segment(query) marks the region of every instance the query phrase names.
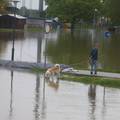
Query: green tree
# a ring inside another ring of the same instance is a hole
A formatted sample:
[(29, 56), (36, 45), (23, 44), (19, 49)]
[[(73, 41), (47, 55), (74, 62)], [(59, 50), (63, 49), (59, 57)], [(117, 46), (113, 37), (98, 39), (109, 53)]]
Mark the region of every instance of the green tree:
[(24, 6), (20, 8), (19, 13), (20, 15), (28, 17), (26, 16), (29, 16), (29, 12), (27, 8)]
[(101, 0), (48, 0), (47, 3), (48, 1), (48, 6), (47, 13), (49, 16), (56, 17), (56, 16), (63, 21), (65, 20), (69, 22), (73, 23), (74, 20), (75, 24), (77, 22), (81, 19), (83, 19), (85, 21), (90, 21), (92, 20), (94, 16), (94, 12), (96, 12), (93, 10), (98, 9), (100, 13), (101, 9), (101, 5), (102, 5), (100, 1)]
[(120, 0), (105, 0), (105, 6), (106, 16), (110, 18), (113, 24), (117, 25), (120, 24), (120, 6), (119, 6), (120, 4)]
[(0, 14), (2, 14), (6, 13), (6, 8), (8, 4), (8, 0), (0, 0)]

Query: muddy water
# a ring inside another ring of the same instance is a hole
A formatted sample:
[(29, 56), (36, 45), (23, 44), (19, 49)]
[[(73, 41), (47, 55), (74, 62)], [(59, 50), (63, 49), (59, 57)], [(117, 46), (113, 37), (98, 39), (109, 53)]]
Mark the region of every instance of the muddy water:
[[(90, 52), (91, 48), (93, 47), (95, 42), (99, 43), (99, 57), (98, 65), (99, 69), (110, 71), (120, 71), (120, 54), (117, 53), (120, 51), (119, 43), (120, 45), (120, 34), (118, 33), (112, 33), (111, 37), (106, 38), (104, 34), (105, 34), (105, 30), (84, 29), (79, 29), (81, 30), (76, 30), (71, 34), (70, 30), (62, 31), (64, 30), (58, 30), (54, 32), (52, 32), (48, 34), (47, 35), (42, 33), (36, 32), (37, 33), (25, 32), (16, 32), (15, 39), (15, 48), (14, 57), (15, 61), (22, 61), (37, 62), (41, 62), (45, 63), (46, 62), (51, 63), (55, 63), (68, 64), (72, 66), (73, 67), (81, 69), (88, 69), (89, 67), (88, 59)], [(8, 32), (4, 33), (0, 32), (0, 59), (12, 60), (11, 59), (12, 45), (13, 36), (12, 32)]]
[(0, 69), (0, 77), (1, 75), (0, 82), (0, 119), (3, 120), (57, 120), (91, 120), (119, 120), (120, 116), (119, 112), (120, 110), (120, 91), (119, 89), (111, 88), (105, 88), (100, 86), (90, 85), (80, 84), (82, 83), (70, 82), (61, 80), (58, 82), (45, 82), (45, 90), (44, 87), (44, 81), (43, 83), (44, 78), (43, 74), (36, 75), (36, 74), (26, 72), (16, 71), (11, 71)]

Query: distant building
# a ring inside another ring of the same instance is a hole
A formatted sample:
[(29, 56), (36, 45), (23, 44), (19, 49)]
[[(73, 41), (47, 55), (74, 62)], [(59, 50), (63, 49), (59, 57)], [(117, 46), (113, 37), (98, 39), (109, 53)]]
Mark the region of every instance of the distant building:
[(14, 16), (14, 14), (8, 14), (6, 15), (0, 15), (0, 28), (11, 28), (11, 29), (15, 27), (17, 29), (24, 29), (25, 23), (26, 25), (26, 18), (22, 16), (18, 15)]
[(29, 27), (33, 27), (44, 28), (44, 20), (37, 18), (28, 18), (26, 22), (28, 28)]

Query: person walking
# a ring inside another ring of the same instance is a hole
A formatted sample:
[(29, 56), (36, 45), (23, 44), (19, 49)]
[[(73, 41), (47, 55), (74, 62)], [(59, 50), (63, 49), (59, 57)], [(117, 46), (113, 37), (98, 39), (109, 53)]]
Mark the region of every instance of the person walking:
[(91, 67), (90, 72), (91, 76), (93, 74), (97, 74), (97, 68), (98, 54), (98, 44), (95, 44), (95, 47), (93, 48), (92, 49), (90, 53), (90, 54), (89, 58)]

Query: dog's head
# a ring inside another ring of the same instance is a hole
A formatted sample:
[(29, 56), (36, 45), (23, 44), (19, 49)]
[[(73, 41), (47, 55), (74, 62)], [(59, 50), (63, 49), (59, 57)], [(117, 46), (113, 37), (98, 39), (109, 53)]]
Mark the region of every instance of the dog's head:
[(60, 65), (58, 64), (53, 65), (58, 68), (60, 68)]

